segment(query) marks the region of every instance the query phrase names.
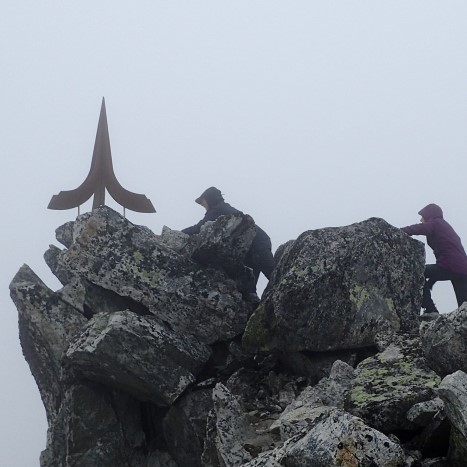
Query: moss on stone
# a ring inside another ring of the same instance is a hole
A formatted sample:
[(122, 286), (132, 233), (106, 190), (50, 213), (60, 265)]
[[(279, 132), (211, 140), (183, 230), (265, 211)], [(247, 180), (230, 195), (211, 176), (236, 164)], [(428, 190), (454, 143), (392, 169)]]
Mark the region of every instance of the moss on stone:
[(269, 342), (271, 338), (271, 334), (265, 325), (265, 321), (266, 309), (264, 304), (260, 304), (248, 321), (242, 340), (242, 344), (246, 351), (252, 351), (256, 350), (265, 351), (269, 351)]

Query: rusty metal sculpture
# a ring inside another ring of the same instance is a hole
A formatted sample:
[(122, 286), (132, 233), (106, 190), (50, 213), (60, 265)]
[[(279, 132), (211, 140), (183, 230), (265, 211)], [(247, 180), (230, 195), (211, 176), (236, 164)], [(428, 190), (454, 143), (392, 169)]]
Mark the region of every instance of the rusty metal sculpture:
[(101, 108), (91, 165), (88, 175), (82, 184), (74, 190), (62, 191), (57, 195), (53, 195), (47, 209), (64, 210), (78, 207), (85, 202), (94, 194), (93, 204), (92, 209), (105, 204), (105, 189), (116, 202), (124, 207), (136, 212), (147, 213), (156, 212), (152, 202), (144, 195), (131, 192), (122, 187), (115, 176), (113, 168), (108, 127), (105, 104), (105, 101), (103, 97)]

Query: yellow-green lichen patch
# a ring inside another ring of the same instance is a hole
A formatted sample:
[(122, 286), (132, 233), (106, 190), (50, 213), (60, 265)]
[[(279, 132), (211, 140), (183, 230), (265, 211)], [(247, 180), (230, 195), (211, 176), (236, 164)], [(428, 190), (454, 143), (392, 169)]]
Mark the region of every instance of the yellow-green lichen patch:
[(393, 301), (392, 298), (385, 298), (384, 301), (385, 301), (387, 306), (390, 311), (395, 313), (395, 306)]
[(132, 275), (134, 279), (138, 279), (143, 283), (152, 288), (156, 288), (160, 284), (161, 280), (161, 275), (159, 271), (151, 271), (143, 270), (139, 269), (137, 265), (131, 265), (127, 268)]
[(352, 304), (354, 304), (357, 309), (360, 309), (366, 301), (370, 298), (370, 294), (368, 290), (367, 289), (357, 285), (356, 285), (349, 290), (349, 297)]
[(417, 366), (420, 362), (405, 355), (396, 360), (392, 359), (388, 360), (379, 357), (383, 354), (379, 354), (374, 357), (369, 358), (360, 363), (354, 385), (350, 395), (350, 405), (355, 408), (362, 408), (366, 406), (371, 406), (384, 401), (399, 400), (414, 398), (417, 394), (431, 390), (439, 385), (440, 379), (438, 375), (426, 367), (422, 366)]
[(139, 251), (135, 251), (133, 254), (133, 257), (135, 261), (137, 264), (141, 262), (143, 258), (143, 256)]
[(260, 304), (248, 321), (242, 340), (242, 344), (246, 351), (252, 351), (256, 350), (265, 351), (269, 351), (269, 344), (271, 337), (270, 331), (265, 322), (266, 309), (264, 304)]

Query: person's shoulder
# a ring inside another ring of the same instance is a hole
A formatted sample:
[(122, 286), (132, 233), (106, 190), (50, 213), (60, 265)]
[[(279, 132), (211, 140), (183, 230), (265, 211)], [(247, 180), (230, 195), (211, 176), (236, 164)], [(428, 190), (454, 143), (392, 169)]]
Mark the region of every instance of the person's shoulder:
[(219, 209), (223, 210), (227, 214), (235, 214), (239, 213), (243, 214), (242, 211), (239, 210), (232, 206), (228, 203), (226, 202), (224, 202), (219, 205)]

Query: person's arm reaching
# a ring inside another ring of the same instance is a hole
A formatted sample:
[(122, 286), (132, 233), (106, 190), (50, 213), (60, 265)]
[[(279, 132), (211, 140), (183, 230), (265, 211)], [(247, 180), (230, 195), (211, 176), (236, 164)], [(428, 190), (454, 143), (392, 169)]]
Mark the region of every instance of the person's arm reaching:
[(182, 230), (182, 232), (190, 235), (197, 234), (199, 233), (202, 225), (209, 221), (213, 221), (219, 216), (215, 209), (210, 209), (210, 210), (206, 212), (205, 216), (195, 225), (186, 228)]
[(408, 226), (401, 228), (404, 232), (411, 236), (414, 235), (423, 235), (425, 236), (431, 234), (433, 229), (433, 223), (431, 222), (423, 222), (425, 223), (421, 223)]

